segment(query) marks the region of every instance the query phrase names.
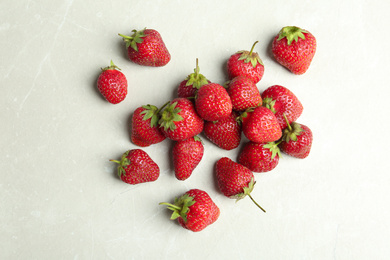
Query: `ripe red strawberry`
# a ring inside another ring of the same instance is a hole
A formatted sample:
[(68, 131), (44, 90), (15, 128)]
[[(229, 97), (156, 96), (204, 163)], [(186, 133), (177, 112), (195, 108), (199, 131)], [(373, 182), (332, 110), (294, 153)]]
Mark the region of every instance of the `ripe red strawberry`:
[(258, 89), (256, 85), (252, 80), (245, 76), (237, 76), (229, 82), (227, 87), (227, 91), (231, 99), (234, 111), (243, 111), (249, 108), (260, 106), (262, 105), (262, 98)]
[(184, 140), (199, 134), (203, 131), (204, 122), (202, 118), (198, 115), (196, 111), (193, 103), (189, 100), (185, 98), (176, 98), (169, 103), (165, 108), (162, 113), (159, 123), (161, 130), (165, 136), (173, 140), (178, 141)]
[(220, 215), (220, 211), (218, 207), (212, 200), (208, 194), (204, 191), (197, 189), (191, 189), (184, 194), (180, 197), (175, 199), (174, 204), (167, 203), (163, 202), (159, 205), (167, 205), (169, 209), (173, 211), (171, 218), (172, 220), (177, 219), (180, 225), (185, 228), (194, 232), (198, 232), (202, 230), (216, 221)]
[(242, 125), (242, 129), (245, 136), (251, 141), (259, 143), (263, 143), (276, 141), (282, 137), (282, 131), (278, 122), (275, 116), (271, 111), (271, 110), (265, 107), (259, 107), (255, 108), (250, 114), (249, 118), (245, 119)]
[(264, 65), (257, 52), (253, 52), (254, 48), (258, 41), (256, 41), (253, 45), (250, 51), (240, 51), (232, 55), (227, 62), (227, 70), (229, 79), (232, 79), (238, 76), (246, 76), (251, 79), (252, 79), (255, 84), (259, 82), (263, 76), (264, 72)]
[(246, 196), (249, 196), (252, 201), (264, 212), (266, 211), (252, 198), (251, 193), (255, 185), (254, 176), (251, 170), (241, 164), (237, 163), (226, 157), (223, 157), (217, 161), (215, 168), (217, 183), (220, 190), (225, 196), (234, 199), (238, 200), (242, 199)]
[(189, 178), (194, 170), (200, 162), (203, 156), (204, 152), (204, 147), (201, 140), (198, 136), (195, 136), (182, 141), (178, 141), (174, 144), (172, 152), (173, 156), (173, 162), (175, 171), (175, 175), (178, 180), (185, 180)]
[(210, 84), (203, 85), (198, 91), (195, 102), (196, 106), (196, 110), (200, 116), (205, 120), (210, 121), (216, 121), (224, 118), (230, 115), (232, 111), (232, 104), (229, 95), (224, 87), (218, 84), (214, 83), (208, 83)]
[(202, 86), (211, 82), (203, 75), (199, 73), (200, 70), (198, 64), (198, 59), (196, 59), (196, 68), (194, 69), (194, 73), (189, 74), (186, 79), (181, 82), (178, 87), (177, 92), (178, 97), (187, 98), (195, 98), (198, 89)]
[(135, 63), (140, 65), (147, 66), (157, 67), (164, 66), (170, 61), (171, 57), (169, 52), (165, 45), (159, 32), (153, 29), (146, 29), (146, 28), (140, 31), (134, 30), (132, 36), (128, 36), (121, 34), (119, 34), (123, 39), (126, 44), (128, 58)]
[(103, 68), (101, 73), (98, 78), (97, 83), (97, 87), (99, 91), (108, 102), (115, 104), (122, 102), (125, 98), (127, 94), (127, 80), (125, 76), (115, 64), (111, 60), (110, 66)]
[(261, 94), (263, 99), (263, 106), (267, 107), (274, 113), (281, 128), (284, 129), (287, 125), (286, 121), (284, 118), (284, 114), (288, 119), (289, 123), (296, 121), (302, 113), (303, 107), (301, 103), (295, 95), (288, 89), (279, 85), (275, 85), (268, 88)]
[(150, 157), (146, 152), (140, 149), (132, 149), (134, 150), (129, 150), (123, 154), (120, 161), (114, 160), (109, 160), (119, 164), (118, 169), (118, 175), (123, 182), (130, 184), (137, 184), (147, 182), (151, 182), (157, 180), (160, 174), (160, 170), (158, 166)]
[(278, 63), (285, 67), (293, 73), (299, 75), (305, 73), (309, 67), (314, 56), (316, 51), (316, 40), (314, 36), (309, 32), (295, 26), (286, 26), (280, 30), (279, 34), (274, 38), (272, 45), (272, 52), (274, 56)]
[(306, 158), (309, 154), (312, 146), (313, 136), (312, 132), (308, 126), (294, 122), (287, 125), (287, 127), (283, 130), (283, 134), (282, 141), (279, 145), (281, 151), (291, 156), (302, 159)]
[(267, 172), (273, 170), (277, 165), (279, 161), (280, 154), (280, 150), (277, 145), (273, 142), (267, 143), (260, 143), (248, 142), (243, 148), (238, 157), (238, 162), (254, 172)]
[(156, 106), (150, 105), (144, 105), (146, 106), (139, 107), (135, 110), (132, 116), (131, 133), (131, 141), (135, 144), (139, 146), (144, 147), (161, 142), (167, 138), (162, 132), (158, 124), (159, 118), (159, 114), (160, 110)]
[(210, 121), (205, 121), (204, 128), (204, 134), (208, 139), (219, 147), (226, 150), (230, 150), (234, 149), (238, 147), (241, 141), (241, 127), (237, 120), (238, 116), (236, 112), (232, 112), (230, 116), (214, 122)]

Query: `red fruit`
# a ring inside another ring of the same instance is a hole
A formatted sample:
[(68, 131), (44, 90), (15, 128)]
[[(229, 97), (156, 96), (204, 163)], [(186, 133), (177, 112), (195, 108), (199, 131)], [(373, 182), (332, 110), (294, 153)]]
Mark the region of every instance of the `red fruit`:
[(159, 32), (153, 29), (148, 29), (144, 28), (146, 29), (140, 31), (134, 30), (132, 36), (128, 36), (121, 34), (119, 34), (123, 39), (126, 44), (127, 52), (129, 59), (135, 63), (140, 65), (147, 66), (157, 67), (164, 66), (170, 61), (171, 57), (169, 52), (165, 45)]
[(237, 120), (238, 115), (233, 111), (230, 116), (214, 122), (210, 121), (205, 121), (204, 128), (204, 134), (208, 139), (219, 147), (226, 150), (230, 150), (234, 149), (238, 147), (241, 141), (241, 127)]
[(210, 84), (203, 85), (198, 91), (195, 102), (196, 106), (196, 110), (200, 116), (205, 120), (210, 121), (217, 121), (224, 118), (228, 116), (232, 113), (232, 105), (231, 100), (225, 88), (219, 84), (213, 83), (208, 83)]
[(272, 45), (272, 52), (277, 62), (288, 69), (293, 73), (299, 75), (305, 73), (309, 67), (314, 56), (316, 51), (316, 40), (314, 36), (309, 32), (300, 28), (293, 26), (288, 26), (281, 29), (279, 33), (274, 39)]
[(259, 82), (263, 76), (264, 72), (264, 65), (257, 52), (253, 52), (254, 47), (258, 42), (257, 40), (253, 45), (250, 51), (240, 51), (232, 55), (229, 59), (227, 63), (227, 70), (229, 79), (232, 79), (238, 76), (246, 76), (251, 79), (252, 79), (255, 84)]
[(294, 122), (290, 125), (289, 123), (283, 131), (282, 141), (279, 145), (281, 151), (291, 156), (302, 159), (306, 158), (309, 154), (311, 149), (313, 139), (313, 135), (311, 130), (307, 126)]
[(194, 73), (190, 74), (187, 78), (180, 83), (177, 91), (178, 97), (187, 98), (195, 98), (198, 89), (202, 86), (206, 84), (211, 83), (210, 82), (206, 77), (199, 73), (198, 59), (196, 59), (196, 68), (194, 69)]
[(177, 98), (172, 100), (163, 111), (159, 123), (161, 130), (165, 136), (173, 140), (177, 141), (181, 141), (197, 135), (203, 131), (204, 122), (202, 118), (198, 115), (196, 111), (193, 103), (189, 100), (185, 98)]
[(186, 139), (186, 140), (182, 141), (178, 141), (174, 144), (172, 153), (173, 155), (173, 162), (175, 171), (175, 175), (178, 180), (184, 180), (188, 179), (201, 160), (203, 156), (204, 152), (204, 148), (201, 139), (197, 136)]
[(268, 108), (264, 107), (256, 107), (250, 114), (249, 118), (245, 119), (243, 123), (242, 128), (244, 135), (251, 141), (259, 143), (263, 143), (276, 141), (282, 137), (282, 131), (278, 122), (274, 114)]
[(131, 141), (135, 144), (139, 146), (144, 147), (161, 142), (166, 139), (165, 135), (162, 133), (160, 128), (158, 124), (159, 118), (159, 110), (156, 106), (150, 105), (144, 105), (146, 106), (139, 107), (135, 110), (132, 116), (131, 133)]
[(110, 66), (103, 68), (101, 73), (98, 78), (97, 83), (97, 87), (99, 91), (108, 102), (115, 104), (122, 102), (125, 98), (127, 94), (127, 80), (125, 76), (115, 64), (111, 60)]
[(225, 196), (230, 198), (239, 200), (244, 198), (245, 196), (249, 196), (254, 203), (262, 210), (265, 212), (265, 210), (252, 198), (251, 193), (254, 187), (255, 182), (253, 173), (246, 167), (238, 163), (237, 163), (226, 157), (223, 157), (217, 161), (215, 169), (217, 182), (218, 186), (220, 190)]
[(278, 146), (274, 142), (266, 143), (260, 143), (248, 142), (243, 148), (238, 157), (238, 162), (246, 167), (252, 171), (257, 172), (267, 172), (273, 170), (277, 165), (279, 161), (280, 153)]
[(140, 149), (135, 149), (127, 151), (123, 154), (120, 161), (114, 160), (109, 160), (119, 164), (118, 169), (118, 175), (123, 182), (130, 184), (137, 184), (147, 182), (151, 182), (157, 180), (159, 176), (160, 170), (158, 166), (149, 156), (146, 152)]
[(249, 108), (260, 106), (262, 105), (262, 98), (258, 89), (256, 85), (252, 80), (245, 76), (237, 76), (231, 80), (228, 84), (227, 91), (231, 99), (234, 111), (243, 111)]
[(172, 220), (177, 219), (179, 223), (182, 227), (192, 231), (197, 232), (202, 230), (216, 221), (220, 215), (220, 211), (218, 207), (212, 200), (208, 194), (204, 191), (197, 189), (191, 189), (179, 198), (176, 198), (174, 204), (167, 203), (163, 202), (159, 205), (167, 205), (169, 209), (173, 211), (171, 218)]
[(284, 129), (287, 125), (284, 115), (287, 117), (289, 123), (296, 121), (302, 113), (303, 107), (301, 103), (295, 95), (288, 89), (279, 85), (275, 85), (268, 88), (261, 94), (263, 99), (263, 105), (271, 110), (275, 115), (279, 124), (280, 124), (281, 129)]

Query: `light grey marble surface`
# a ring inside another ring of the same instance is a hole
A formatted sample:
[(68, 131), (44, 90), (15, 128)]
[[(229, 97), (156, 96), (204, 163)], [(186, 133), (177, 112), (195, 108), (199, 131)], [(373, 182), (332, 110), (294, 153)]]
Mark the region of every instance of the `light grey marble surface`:
[[(385, 1), (235, 1), (159, 1), (1, 0), (0, 5), (0, 88), (0, 145), (0, 259), (308, 259), (389, 259), (389, 210), (388, 135), (389, 123), (387, 114), (390, 109), (388, 79), (390, 4)], [(314, 133), (314, 143), (310, 156), (302, 161), (284, 155), (275, 171), (255, 175), (257, 182), (253, 195), (268, 212), (263, 215), (248, 198), (236, 203), (220, 194), (213, 179), (213, 165), (223, 155), (235, 160), (239, 150), (223, 151), (205, 139), (205, 156), (191, 178), (183, 182), (177, 181), (173, 173), (170, 152), (173, 142), (167, 141), (144, 149), (160, 165), (161, 175), (156, 182), (133, 186), (121, 182), (115, 175), (116, 166), (108, 159), (118, 159), (125, 150), (137, 148), (129, 140), (129, 115), (139, 106), (150, 103), (159, 106), (172, 99), (179, 82), (192, 72), (198, 57), (201, 72), (213, 82), (224, 83), (226, 79), (224, 66), (229, 56), (240, 49), (249, 49), (257, 39), (256, 50), (265, 63), (265, 75), (257, 85), (260, 91), (274, 84), (280, 84), (292, 90), (303, 103), (304, 111), (298, 122), (308, 125)], [(287, 25), (296, 25), (311, 31), (318, 40), (318, 49), (308, 73), (300, 76), (292, 75), (271, 58), (269, 48), (271, 40), (282, 27)], [(169, 219), (169, 212), (158, 202), (171, 200), (191, 188), (198, 188), (207, 191), (222, 211), (217, 222), (199, 233), (186, 231)], [(162, 68), (141, 67), (128, 61), (119, 33), (129, 34), (132, 29), (154, 28), (160, 32), (172, 56), (170, 63)], [(129, 82), (129, 93), (125, 101), (117, 105), (112, 105), (103, 100), (96, 89), (96, 80), (101, 68), (107, 66), (111, 59), (123, 70)]]

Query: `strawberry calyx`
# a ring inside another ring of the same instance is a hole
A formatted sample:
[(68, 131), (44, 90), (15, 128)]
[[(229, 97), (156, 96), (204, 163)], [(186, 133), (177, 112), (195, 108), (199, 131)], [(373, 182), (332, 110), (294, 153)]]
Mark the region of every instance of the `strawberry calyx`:
[(293, 41), (298, 42), (299, 37), (300, 38), (304, 40), (305, 40), (305, 35), (302, 33), (308, 33), (307, 31), (295, 26), (288, 26), (284, 27), (280, 30), (278, 39), (276, 40), (280, 41), (281, 39), (286, 38), (287, 40), (287, 45), (291, 45)]
[(250, 51), (240, 51), (236, 52), (241, 54), (238, 60), (243, 60), (245, 64), (250, 62), (254, 68), (256, 67), (258, 63), (262, 65), (264, 65), (258, 54), (255, 52), (253, 52), (255, 46), (258, 42), (257, 40), (253, 45)]
[(189, 74), (186, 79), (187, 80), (186, 85), (187, 86), (188, 86), (192, 85), (194, 88), (199, 89), (200, 87), (209, 83), (208, 79), (203, 75), (199, 73), (200, 69), (198, 65), (198, 57), (196, 60), (196, 68), (194, 69), (194, 73)]
[(271, 110), (274, 114), (276, 113), (275, 106), (274, 108), (276, 101), (276, 100), (271, 99), (273, 98), (268, 97), (266, 98), (265, 98), (261, 101), (263, 101), (263, 104), (262, 105), (267, 108)]
[(116, 160), (109, 160), (118, 164), (119, 164), (118, 169), (118, 175), (120, 179), (122, 175), (123, 176), (126, 175), (126, 171), (125, 170), (131, 163), (129, 159), (127, 157), (130, 151), (126, 151), (122, 156), (120, 161)]
[(101, 68), (102, 71), (111, 70), (121, 70), (119, 67), (114, 64), (112, 60), (110, 62), (110, 66), (104, 67), (106, 68)]
[(299, 123), (293, 122), (290, 124), (285, 114), (283, 114), (287, 124), (287, 126), (283, 131), (282, 141), (289, 142), (290, 140), (294, 141), (297, 141), (297, 136), (298, 136), (304, 131)]
[(178, 217), (182, 217), (182, 218), (186, 223), (187, 221), (187, 214), (189, 211), (189, 207), (195, 204), (196, 202), (193, 197), (192, 197), (187, 194), (185, 194), (178, 198), (175, 198), (174, 204), (163, 202), (159, 203), (159, 205), (164, 205), (168, 206), (167, 208), (173, 211), (173, 212), (170, 219), (173, 220), (177, 219)]
[(164, 110), (161, 115), (159, 122), (160, 127), (163, 127), (166, 132), (168, 129), (172, 131), (176, 129), (176, 127), (175, 122), (183, 120), (183, 117), (180, 115), (178, 114), (181, 112), (181, 108), (177, 107), (176, 108), (177, 102), (175, 102), (173, 103), (168, 105)]
[(278, 155), (278, 157), (281, 157), (281, 152), (278, 146), (281, 142), (283, 140), (279, 140), (276, 144), (275, 142), (270, 142), (264, 145), (263, 147), (269, 149), (272, 154), (271, 155), (271, 160), (275, 158), (276, 155)]
[(133, 33), (132, 36), (130, 36), (124, 35), (119, 33), (118, 35), (122, 37), (124, 42), (125, 42), (127, 48), (131, 47), (132, 48), (136, 51), (138, 51), (138, 49), (137, 44), (143, 42), (143, 37), (145, 37), (146, 36), (144, 32), (145, 28), (144, 29), (139, 31), (135, 30), (132, 30)]
[(152, 126), (150, 127), (156, 127), (158, 126), (158, 122), (160, 118), (160, 114), (161, 110), (170, 102), (165, 103), (160, 109), (153, 105), (148, 104), (141, 107), (145, 109), (140, 113), (141, 115), (143, 114), (144, 116), (142, 120), (147, 121), (145, 120), (151, 119), (150, 125)]
[(266, 212), (253, 198), (251, 195), (252, 190), (253, 191), (255, 183), (254, 178), (252, 177), (250, 182), (249, 182), (247, 187), (243, 187), (243, 192), (231, 197), (231, 198), (236, 199), (236, 203), (237, 202), (242, 199), (246, 197), (247, 195), (254, 203), (254, 204), (264, 212)]

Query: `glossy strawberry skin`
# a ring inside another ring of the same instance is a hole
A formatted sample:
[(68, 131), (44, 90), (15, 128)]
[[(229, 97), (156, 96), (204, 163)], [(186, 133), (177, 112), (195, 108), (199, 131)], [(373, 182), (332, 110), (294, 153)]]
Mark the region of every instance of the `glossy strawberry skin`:
[(296, 141), (290, 140), (287, 142), (286, 141), (282, 141), (279, 145), (281, 151), (287, 154), (296, 158), (304, 159), (305, 158), (309, 155), (311, 148), (313, 140), (313, 136), (312, 132), (309, 127), (305, 126), (307, 125), (300, 124), (300, 128), (301, 127), (303, 131), (298, 135), (297, 134), (297, 139)]
[[(278, 85), (274, 85), (267, 88), (261, 95), (265, 102), (269, 99), (271, 99), (276, 102), (271, 109), (274, 113), (281, 128), (283, 129), (288, 125), (283, 115), (284, 114), (287, 118), (290, 123), (295, 121), (299, 118), (303, 111), (303, 106), (294, 93), (285, 87)], [(262, 104), (266, 107), (266, 103)]]
[(97, 83), (97, 87), (99, 91), (107, 101), (113, 104), (117, 104), (123, 101), (127, 95), (127, 88), (128, 86), (126, 77), (123, 73), (115, 69), (108, 69), (102, 71), (98, 78)]
[(195, 102), (196, 106), (196, 110), (201, 117), (205, 120), (210, 121), (217, 121), (226, 117), (230, 115), (232, 111), (232, 105), (231, 100), (225, 88), (218, 84), (214, 83), (210, 83), (202, 86), (198, 91), (197, 96)]
[(236, 112), (232, 112), (231, 115), (223, 119), (214, 122), (210, 121), (205, 121), (204, 128), (203, 132), (208, 139), (216, 145), (221, 148), (225, 150), (230, 150), (234, 149), (238, 147), (241, 141), (241, 134), (242, 132), (241, 127), (236, 120), (238, 116)]
[(173, 162), (175, 171), (175, 175), (178, 180), (185, 180), (189, 178), (194, 170), (200, 162), (203, 156), (204, 152), (204, 147), (199, 137), (192, 137), (182, 141), (178, 141), (174, 144), (172, 152), (173, 158)]
[(227, 91), (231, 99), (234, 111), (243, 111), (249, 108), (260, 106), (262, 105), (262, 98), (258, 89), (256, 85), (252, 80), (245, 76), (239, 76), (234, 78), (229, 82), (228, 86)]
[(239, 153), (238, 162), (254, 172), (267, 172), (273, 170), (277, 165), (279, 161), (279, 156), (277, 153), (272, 159), (272, 154), (271, 150), (265, 147), (266, 143), (262, 143), (248, 142), (244, 146), (241, 152)]
[(240, 56), (241, 58), (241, 53), (237, 53), (235, 54), (234, 54), (228, 59), (227, 64), (227, 70), (229, 79), (232, 79), (238, 76), (245, 76), (251, 79), (255, 84), (259, 82), (262, 78), (264, 74), (264, 65), (263, 65), (259, 63), (254, 67), (253, 66), (250, 62), (246, 64), (243, 60), (239, 60)]

